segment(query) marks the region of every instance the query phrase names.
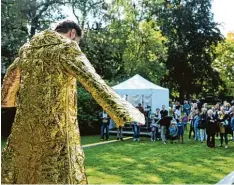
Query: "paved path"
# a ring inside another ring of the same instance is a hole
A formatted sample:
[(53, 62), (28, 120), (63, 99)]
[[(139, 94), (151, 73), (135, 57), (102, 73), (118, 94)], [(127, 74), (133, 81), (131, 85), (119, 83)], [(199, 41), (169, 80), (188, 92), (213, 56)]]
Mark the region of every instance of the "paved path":
[[(111, 140), (109, 141), (101, 141), (97, 143), (87, 144), (88, 145), (83, 145), (82, 148), (86, 148), (100, 145), (112, 143), (117, 142), (121, 142), (121, 140)], [(127, 137), (123, 138), (123, 140), (126, 140), (134, 138), (132, 137)]]

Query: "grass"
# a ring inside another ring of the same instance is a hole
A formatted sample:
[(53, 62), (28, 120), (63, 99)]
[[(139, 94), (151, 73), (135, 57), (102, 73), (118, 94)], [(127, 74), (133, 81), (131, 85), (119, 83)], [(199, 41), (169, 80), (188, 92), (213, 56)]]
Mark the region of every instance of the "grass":
[[(159, 184), (212, 184), (216, 183), (232, 171), (234, 170), (234, 142), (229, 142), (229, 148), (227, 149), (217, 147), (213, 149), (206, 147), (205, 143), (201, 144), (195, 141), (188, 141), (186, 135), (185, 137), (186, 144), (172, 144), (162, 145), (160, 141), (152, 142), (151, 143), (150, 138), (141, 138), (141, 142), (134, 142), (131, 140), (127, 140), (123, 142), (118, 142), (86, 148), (84, 149), (85, 155), (85, 165), (89, 183), (92, 184)], [(100, 136), (82, 136), (81, 141), (82, 145), (99, 142)], [(115, 140), (115, 135), (110, 137)], [(218, 139), (215, 144), (219, 144)]]
[[(85, 160), (86, 171), (90, 185), (91, 184), (141, 184), (211, 184), (216, 183), (228, 174), (234, 170), (234, 142), (229, 142), (229, 149), (220, 148), (218, 147), (214, 149), (208, 148), (205, 143), (201, 144), (195, 141), (188, 141), (184, 144), (172, 144), (162, 145), (161, 142), (150, 142), (148, 138), (142, 138), (141, 142), (134, 142), (130, 140), (122, 142), (118, 142), (84, 149), (86, 159)], [(220, 141), (216, 141), (217, 144)]]

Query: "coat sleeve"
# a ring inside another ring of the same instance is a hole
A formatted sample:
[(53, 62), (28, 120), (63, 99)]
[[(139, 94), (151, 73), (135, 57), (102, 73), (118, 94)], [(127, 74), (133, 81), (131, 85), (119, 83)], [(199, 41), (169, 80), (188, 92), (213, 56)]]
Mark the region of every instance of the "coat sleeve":
[(95, 70), (86, 57), (80, 50), (78, 45), (74, 46), (74, 44), (66, 46), (61, 52), (60, 61), (64, 68), (72, 75), (77, 78), (77, 79), (93, 97), (97, 102), (108, 114), (113, 120), (117, 126), (124, 126), (125, 123), (130, 122), (136, 122), (141, 124), (145, 124), (145, 118), (143, 114), (136, 108), (126, 101), (121, 99), (119, 95), (116, 94), (112, 88), (107, 85), (101, 77), (97, 74)]
[(20, 70), (18, 66), (19, 62), (19, 58), (16, 58), (14, 62), (11, 64), (7, 70), (6, 75), (4, 76), (1, 93), (1, 107), (16, 107), (16, 99), (17, 93), (19, 89), (20, 83)]

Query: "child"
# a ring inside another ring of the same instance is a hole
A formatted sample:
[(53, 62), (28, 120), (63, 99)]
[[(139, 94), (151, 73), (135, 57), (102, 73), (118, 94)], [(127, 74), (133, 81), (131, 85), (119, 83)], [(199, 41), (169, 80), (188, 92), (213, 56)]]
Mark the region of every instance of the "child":
[(151, 130), (151, 141), (156, 141), (156, 133), (157, 125), (155, 121), (153, 122), (152, 122), (150, 126)]
[(180, 143), (180, 137), (182, 140), (182, 145), (184, 142), (184, 137), (183, 139), (184, 133), (184, 125), (185, 125), (181, 118), (180, 118), (177, 123), (178, 131), (178, 143)]
[(178, 127), (176, 125), (176, 121), (174, 120), (172, 120), (170, 125), (169, 128), (169, 133), (171, 140), (171, 144), (173, 144), (173, 141), (177, 139), (178, 129)]

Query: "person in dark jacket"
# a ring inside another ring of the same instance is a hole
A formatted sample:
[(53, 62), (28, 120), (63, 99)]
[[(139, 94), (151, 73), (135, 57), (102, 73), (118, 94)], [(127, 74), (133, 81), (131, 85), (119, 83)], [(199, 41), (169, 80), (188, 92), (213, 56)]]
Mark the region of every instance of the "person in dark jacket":
[(213, 117), (213, 112), (212, 110), (208, 110), (208, 113), (206, 125), (207, 141), (207, 146), (211, 148), (214, 148), (215, 146), (215, 140), (216, 126), (215, 121)]
[(165, 108), (165, 105), (162, 105), (162, 110), (160, 111), (161, 117), (162, 118), (168, 116), (168, 112)]

